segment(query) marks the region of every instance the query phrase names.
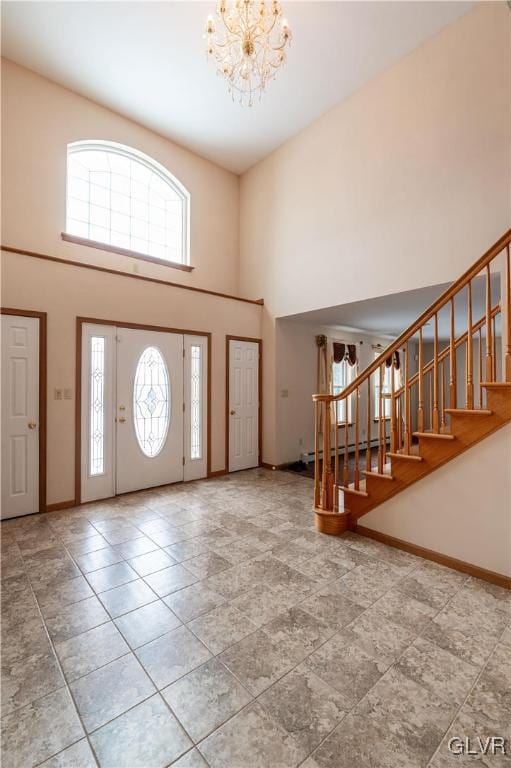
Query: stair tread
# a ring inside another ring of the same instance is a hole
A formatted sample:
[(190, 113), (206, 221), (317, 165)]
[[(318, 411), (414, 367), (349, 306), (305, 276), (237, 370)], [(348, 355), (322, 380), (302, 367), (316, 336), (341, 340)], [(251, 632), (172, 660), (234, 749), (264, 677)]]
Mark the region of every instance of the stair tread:
[(455, 435), (447, 432), (441, 432), (437, 433), (430, 431), (418, 432), (413, 432), (413, 437), (425, 438), (451, 440), (455, 440)]
[(479, 408), (475, 409), (457, 408), (445, 408), (444, 412), (449, 414), (474, 415), (492, 415), (494, 412), (488, 409)]
[[(383, 473), (379, 473), (377, 470), (372, 470), (370, 471), (364, 470), (363, 473), (366, 477), (369, 477), (387, 480), (393, 480), (394, 478), (390, 470), (390, 466), (388, 463), (384, 468)], [(386, 471), (386, 467), (388, 467), (390, 471)]]
[(416, 453), (405, 454), (400, 452), (387, 452), (387, 456), (394, 459), (399, 459), (417, 461), (423, 461), (422, 457)]
[(487, 388), (489, 388), (496, 387), (494, 388), (503, 387), (511, 387), (511, 382), (481, 382), (481, 386), (483, 386)]

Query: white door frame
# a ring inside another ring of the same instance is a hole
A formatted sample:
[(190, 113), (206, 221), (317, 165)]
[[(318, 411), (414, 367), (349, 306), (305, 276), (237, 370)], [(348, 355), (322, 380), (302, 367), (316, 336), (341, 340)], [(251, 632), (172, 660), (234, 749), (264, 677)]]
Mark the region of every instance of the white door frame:
[(225, 466), (227, 474), (231, 471), (230, 468), (230, 342), (235, 341), (250, 342), (258, 344), (259, 353), (258, 362), (258, 392), (259, 398), (258, 421), (258, 466), (262, 466), (262, 435), (263, 413), (263, 390), (262, 386), (263, 362), (262, 351), (263, 347), (261, 338), (247, 337), (232, 335), (226, 335), (226, 346), (225, 350), (226, 360), (226, 391), (225, 414)]
[(47, 312), (1, 307), (0, 314), (29, 318), (34, 318), (38, 320), (39, 328), (39, 379), (38, 384), (39, 400), (38, 405), (39, 409), (38, 424), (38, 512), (46, 512), (50, 507), (46, 503), (46, 446), (47, 424)]
[[(203, 357), (203, 374), (205, 378), (203, 405), (203, 452), (205, 452), (205, 469), (200, 476), (211, 477), (211, 471), (211, 332), (156, 326), (95, 318), (76, 317), (76, 383), (77, 390), (75, 420), (75, 505), (82, 504), (82, 460), (86, 450), (84, 443), (82, 425), (82, 401), (85, 391), (82, 385), (83, 373), (83, 351), (82, 347), (83, 327), (86, 324), (124, 329), (135, 329), (184, 335), (186, 344), (186, 337), (202, 341)], [(184, 481), (190, 480), (199, 475), (199, 461), (188, 469), (185, 463)], [(115, 492), (115, 486), (112, 492), (112, 497)]]

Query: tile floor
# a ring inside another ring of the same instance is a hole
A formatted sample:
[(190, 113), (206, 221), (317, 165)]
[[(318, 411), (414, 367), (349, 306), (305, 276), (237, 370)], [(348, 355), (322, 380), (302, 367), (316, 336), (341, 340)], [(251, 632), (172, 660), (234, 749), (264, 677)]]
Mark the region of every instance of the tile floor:
[(459, 766), (511, 766), (511, 756), (460, 757), (447, 751), (450, 737), (508, 736), (511, 719), (511, 592), (355, 535), (335, 539), (314, 533), (310, 480), (287, 473), (253, 470), (228, 477), (133, 494), (111, 501), (2, 523), (2, 768), (90, 768), (205, 768), (399, 768)]

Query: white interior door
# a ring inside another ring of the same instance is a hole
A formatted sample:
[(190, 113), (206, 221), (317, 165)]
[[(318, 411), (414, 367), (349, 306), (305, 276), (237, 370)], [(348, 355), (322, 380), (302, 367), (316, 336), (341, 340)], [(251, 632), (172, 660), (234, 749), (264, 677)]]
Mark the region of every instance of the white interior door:
[(39, 323), (37, 318), (7, 315), (1, 315), (1, 363), (2, 361), (1, 386), (2, 444), (1, 476), (2, 496), (1, 519), (16, 517), (39, 511)]
[(259, 466), (259, 343), (250, 341), (231, 340), (229, 342), (229, 472)]
[(116, 425), (116, 494), (175, 482), (184, 479), (183, 422), (183, 336), (178, 334), (121, 328), (117, 328)]

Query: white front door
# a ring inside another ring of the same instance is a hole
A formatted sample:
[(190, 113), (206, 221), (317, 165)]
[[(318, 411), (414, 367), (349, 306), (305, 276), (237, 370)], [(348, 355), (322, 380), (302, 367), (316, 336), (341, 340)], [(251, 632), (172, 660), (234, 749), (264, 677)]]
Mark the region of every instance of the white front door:
[(229, 342), (229, 471), (241, 470), (258, 466), (259, 460), (259, 343), (250, 341), (231, 340)]
[(20, 316), (1, 315), (1, 361), (2, 365), (1, 382), (2, 449), (1, 472), (2, 498), (1, 515), (3, 519), (39, 512), (39, 319)]
[(207, 337), (119, 327), (92, 323), (83, 325), (82, 333), (81, 428), (81, 498), (83, 502), (106, 498), (125, 492), (186, 480), (198, 479), (207, 475), (207, 389), (208, 351)]
[(116, 492), (121, 493), (175, 482), (184, 479), (183, 426), (183, 335), (169, 333), (117, 328), (117, 426)]

